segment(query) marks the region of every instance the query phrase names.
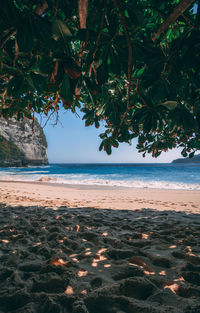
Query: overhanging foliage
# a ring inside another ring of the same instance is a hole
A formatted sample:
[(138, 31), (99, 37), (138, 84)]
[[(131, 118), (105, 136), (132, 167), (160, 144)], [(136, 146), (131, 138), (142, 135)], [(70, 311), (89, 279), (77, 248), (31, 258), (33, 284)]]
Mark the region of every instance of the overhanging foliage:
[(105, 121), (105, 132), (100, 135), (102, 141), (100, 148), (110, 154), (112, 147), (118, 147), (120, 142), (131, 142), (132, 138), (138, 137), (138, 149), (145, 157), (146, 151), (156, 157), (163, 151), (181, 146), (183, 156), (193, 156), (195, 151), (200, 149), (200, 19), (200, 9), (197, 1), (185, 0), (171, 0), (167, 1), (153, 0), (81, 0), (77, 1), (61, 0), (1, 0), (0, 25), (0, 115), (6, 118), (10, 116), (34, 118), (34, 112), (49, 114), (53, 111), (57, 112), (61, 105), (75, 112), (77, 106), (82, 109), (86, 126), (93, 125), (98, 128), (101, 121)]

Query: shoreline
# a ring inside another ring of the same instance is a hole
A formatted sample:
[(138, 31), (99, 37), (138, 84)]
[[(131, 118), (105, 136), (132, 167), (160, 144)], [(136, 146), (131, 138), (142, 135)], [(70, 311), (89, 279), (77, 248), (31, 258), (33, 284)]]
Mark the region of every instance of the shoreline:
[(64, 206), (71, 207), (91, 207), (103, 209), (112, 209), (117, 210), (121, 209), (132, 210), (147, 208), (147, 209), (166, 210), (184, 211), (196, 213), (200, 213), (200, 191), (196, 190), (176, 190), (164, 189), (142, 188), (137, 188), (113, 186), (86, 185), (70, 184), (72, 185), (43, 182), (6, 181), (0, 180), (0, 202), (10, 205), (20, 205), (25, 206), (34, 205), (38, 205), (54, 207)]
[(0, 178), (0, 183), (19, 183), (23, 184), (24, 183), (28, 184), (45, 185), (57, 187), (61, 186), (65, 188), (79, 189), (82, 190), (82, 189), (93, 190), (93, 189), (100, 190), (128, 190), (132, 189), (133, 190), (155, 190), (160, 191), (158, 190), (165, 191), (172, 191), (191, 192), (199, 192), (200, 194), (200, 189), (186, 189), (176, 188), (178, 189), (171, 188), (167, 188), (147, 187), (141, 187), (123, 186), (104, 184), (93, 184), (73, 183), (69, 183), (55, 182), (52, 180), (36, 180), (32, 181), (20, 180), (1, 180)]
[[(61, 186), (65, 188), (80, 189), (80, 190), (89, 188), (89, 190), (94, 189), (102, 190), (107, 189), (114, 190), (129, 189), (133, 187), (123, 186), (119, 186), (101, 185), (92, 185), (86, 184), (88, 185), (80, 184), (73, 184), (63, 183), (59, 183), (44, 181), (25, 181), (21, 180), (17, 181), (13, 180), (0, 180), (0, 183), (17, 183), (24, 184), (22, 183), (31, 184), (47, 186), (61, 187)], [(140, 189), (142, 188), (137, 188)]]

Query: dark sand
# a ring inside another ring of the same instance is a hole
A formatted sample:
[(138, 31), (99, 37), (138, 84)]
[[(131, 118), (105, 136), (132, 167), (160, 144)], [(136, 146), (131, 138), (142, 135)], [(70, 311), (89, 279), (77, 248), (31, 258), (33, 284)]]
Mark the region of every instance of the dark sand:
[(37, 206), (13, 206), (0, 205), (0, 313), (97, 313), (200, 313), (200, 214), (164, 210), (160, 211), (150, 209), (132, 210), (115, 210), (87, 208), (73, 208), (61, 207), (56, 210), (47, 207)]

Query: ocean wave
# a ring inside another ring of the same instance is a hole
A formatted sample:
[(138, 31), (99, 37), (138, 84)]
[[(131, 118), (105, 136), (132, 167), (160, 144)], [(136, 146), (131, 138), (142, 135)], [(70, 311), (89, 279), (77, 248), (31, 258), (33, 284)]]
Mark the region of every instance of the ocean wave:
[(64, 179), (60, 177), (55, 177), (56, 175), (52, 176), (45, 176), (41, 177), (36, 181), (40, 181), (59, 184), (65, 184), (84, 185), (93, 186), (91, 185), (100, 186), (122, 187), (129, 188), (142, 188), (157, 189), (190, 190), (200, 190), (200, 185), (196, 184), (189, 184), (177, 182), (157, 181), (151, 181), (133, 180), (127, 181), (123, 180), (119, 180), (97, 179), (79, 179), (81, 180), (73, 179)]
[(34, 165), (29, 165), (23, 168), (44, 168), (44, 169), (52, 167), (49, 165), (40, 165), (42, 166)]
[[(44, 175), (49, 173), (49, 171), (43, 171), (37, 170), (39, 171), (36, 170), (34, 171), (27, 171), (23, 172), (23, 175), (27, 175), (32, 174), (30, 175), (35, 174), (44, 174)], [(17, 175), (19, 173), (13, 173)]]
[(46, 173), (34, 171), (31, 175), (26, 175), (26, 173), (20, 173), (12, 172), (8, 173), (4, 172), (5, 173), (0, 173), (0, 180), (14, 181), (35, 182), (44, 182), (69, 185), (71, 184), (75, 185), (98, 186), (106, 186), (128, 188), (135, 188), (158, 189), (185, 190), (200, 190), (200, 184), (178, 182), (162, 181), (156, 180), (147, 181), (139, 179), (130, 180), (120, 179), (112, 179), (115, 177), (110, 176), (111, 179), (108, 179), (106, 174), (103, 179), (96, 175), (85, 174), (57, 174), (45, 175)]

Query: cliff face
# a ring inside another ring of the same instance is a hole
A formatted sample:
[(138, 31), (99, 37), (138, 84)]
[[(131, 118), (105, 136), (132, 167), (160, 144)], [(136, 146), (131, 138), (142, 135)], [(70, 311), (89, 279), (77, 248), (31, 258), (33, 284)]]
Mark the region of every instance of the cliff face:
[(192, 158), (180, 158), (172, 161), (172, 163), (200, 163), (200, 154), (197, 155)]
[(0, 167), (13, 166), (40, 165), (48, 164), (47, 151), (47, 144), (45, 136), (41, 127), (37, 120), (35, 120), (34, 125), (34, 130), (32, 130), (32, 121), (26, 118), (22, 121), (16, 121), (15, 119), (11, 119), (7, 120), (0, 118)]

